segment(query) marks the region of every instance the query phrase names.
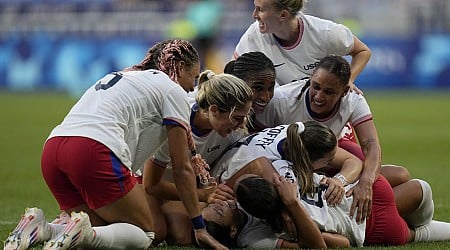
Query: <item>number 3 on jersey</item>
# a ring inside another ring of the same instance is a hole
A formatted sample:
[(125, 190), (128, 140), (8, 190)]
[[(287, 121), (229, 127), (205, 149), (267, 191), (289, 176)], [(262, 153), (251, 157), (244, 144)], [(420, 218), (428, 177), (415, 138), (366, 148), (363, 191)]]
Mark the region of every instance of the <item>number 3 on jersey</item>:
[[(101, 90), (106, 90), (111, 87), (115, 85), (122, 77), (122, 74), (118, 72), (113, 72), (115, 73), (108, 74), (107, 77), (105, 77), (97, 82), (95, 86), (95, 89), (96, 91)], [(104, 82), (105, 81), (107, 82)]]

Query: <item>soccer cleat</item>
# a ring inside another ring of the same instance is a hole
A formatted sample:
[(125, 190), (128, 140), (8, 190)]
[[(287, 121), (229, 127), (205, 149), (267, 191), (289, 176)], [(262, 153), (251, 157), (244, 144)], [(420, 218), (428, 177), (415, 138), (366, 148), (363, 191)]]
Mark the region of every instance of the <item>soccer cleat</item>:
[(64, 211), (63, 211), (50, 223), (52, 224), (65, 225), (69, 223), (70, 221), (70, 215), (68, 214)]
[(32, 246), (45, 241), (46, 240), (51, 237), (51, 230), (45, 219), (42, 209), (35, 208), (26, 208), (25, 212), (20, 221), (16, 227), (9, 235), (4, 244), (4, 250), (26, 249)]
[(72, 212), (69, 223), (65, 226), (64, 230), (52, 239), (45, 244), (43, 249), (69, 249), (77, 247), (81, 245), (82, 243), (93, 239), (94, 235), (94, 231), (90, 223), (88, 214), (84, 212)]

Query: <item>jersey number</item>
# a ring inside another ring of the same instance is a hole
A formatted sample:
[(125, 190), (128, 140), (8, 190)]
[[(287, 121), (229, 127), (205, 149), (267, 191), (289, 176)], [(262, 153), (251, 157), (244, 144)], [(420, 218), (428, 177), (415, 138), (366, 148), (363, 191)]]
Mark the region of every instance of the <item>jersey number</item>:
[[(106, 90), (115, 85), (123, 76), (122, 74), (118, 72), (113, 72), (115, 73), (110, 74), (115, 76), (107, 82), (103, 84), (101, 80), (96, 83), (95, 88), (96, 91), (101, 90)], [(158, 71), (153, 70), (149, 70), (154, 74), (158, 74)]]
[(309, 197), (301, 196), (302, 200), (311, 205), (316, 206), (321, 208), (324, 206), (322, 196), (324, 192), (325, 192), (327, 187), (323, 185), (320, 186), (316, 188), (314, 197)]
[(119, 72), (115, 72), (111, 74), (115, 76), (114, 77), (106, 83), (102, 83), (101, 79), (95, 86), (95, 89), (96, 91), (101, 90), (105, 90), (113, 86), (122, 78), (122, 74), (118, 73)]

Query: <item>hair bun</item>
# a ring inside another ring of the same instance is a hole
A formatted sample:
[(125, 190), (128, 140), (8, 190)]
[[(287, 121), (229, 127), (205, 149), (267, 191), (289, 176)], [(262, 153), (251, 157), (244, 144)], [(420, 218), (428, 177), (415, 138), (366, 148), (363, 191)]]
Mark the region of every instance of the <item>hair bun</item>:
[(215, 73), (213, 71), (209, 70), (208, 70), (206, 75), (208, 79), (211, 79), (214, 75), (215, 77)]

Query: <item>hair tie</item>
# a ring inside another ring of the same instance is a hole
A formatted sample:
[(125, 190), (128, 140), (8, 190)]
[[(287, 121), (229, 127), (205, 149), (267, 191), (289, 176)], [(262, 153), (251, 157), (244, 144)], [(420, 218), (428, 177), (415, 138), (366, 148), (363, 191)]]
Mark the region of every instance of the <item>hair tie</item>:
[(302, 134), (304, 132), (305, 128), (304, 124), (301, 122), (296, 122), (296, 123), (298, 126), (298, 131), (297, 129), (298, 134)]
[(210, 79), (216, 74), (212, 71), (209, 71), (207, 74), (207, 78)]

